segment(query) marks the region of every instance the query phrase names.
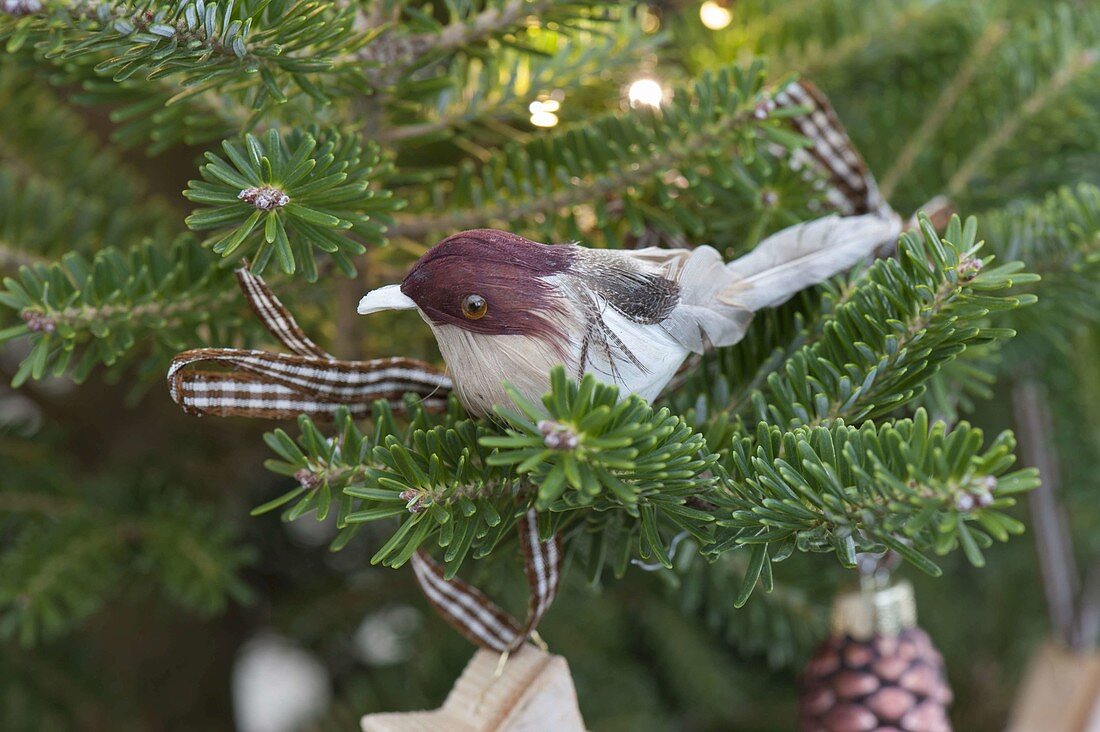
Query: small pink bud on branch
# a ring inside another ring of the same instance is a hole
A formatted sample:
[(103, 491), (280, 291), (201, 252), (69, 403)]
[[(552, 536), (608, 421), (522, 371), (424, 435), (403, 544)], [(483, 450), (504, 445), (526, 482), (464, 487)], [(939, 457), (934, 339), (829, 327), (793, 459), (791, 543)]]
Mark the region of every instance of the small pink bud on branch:
[(968, 280), (974, 278), (982, 269), (984, 265), (980, 259), (969, 257), (965, 257), (960, 260), (957, 269), (958, 274), (963, 278)]
[(54, 332), (56, 328), (55, 321), (48, 315), (37, 310), (28, 309), (23, 311), (20, 315), (23, 320), (31, 331), (40, 332)]
[(270, 211), (284, 206), (290, 201), (290, 197), (283, 191), (272, 186), (263, 186), (244, 189), (239, 192), (238, 199), (250, 204), (262, 211)]
[(39, 12), (43, 7), (42, 3), (38, 0), (0, 0), (0, 13), (2, 13), (17, 17), (33, 14)]
[(419, 492), (411, 488), (403, 491), (399, 494), (401, 499), (406, 500), (406, 507), (409, 512), (415, 514), (421, 512), (425, 508), (423, 504), (423, 495)]
[(321, 484), (321, 478), (307, 468), (303, 468), (295, 472), (294, 476), (301, 486), (309, 490), (314, 490)]
[(543, 420), (538, 423), (538, 427), (543, 436), (545, 446), (550, 449), (557, 450), (573, 450), (579, 445), (579, 437), (569, 426), (552, 420)]

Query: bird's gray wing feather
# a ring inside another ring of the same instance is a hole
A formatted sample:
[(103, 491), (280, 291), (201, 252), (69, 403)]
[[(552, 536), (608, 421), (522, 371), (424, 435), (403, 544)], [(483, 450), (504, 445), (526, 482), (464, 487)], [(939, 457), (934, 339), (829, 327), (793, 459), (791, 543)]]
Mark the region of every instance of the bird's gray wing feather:
[(727, 264), (716, 250), (705, 245), (688, 252), (677, 250), (662, 257), (659, 249), (643, 250), (636, 253), (643, 266), (662, 266), (680, 285), (680, 301), (662, 325), (686, 348), (698, 354), (707, 348), (733, 345), (743, 337), (755, 311), (780, 304), (802, 289), (818, 284), (868, 258), (882, 245), (898, 236), (902, 227), (899, 219), (870, 214), (850, 217), (831, 216), (789, 227), (765, 239), (749, 254)]
[(635, 322), (646, 324), (655, 324), (664, 320), (680, 300), (680, 288), (675, 278), (669, 276), (669, 269), (663, 264), (636, 256), (640, 253), (609, 250), (580, 250), (585, 253), (571, 266), (570, 274), (617, 311)]

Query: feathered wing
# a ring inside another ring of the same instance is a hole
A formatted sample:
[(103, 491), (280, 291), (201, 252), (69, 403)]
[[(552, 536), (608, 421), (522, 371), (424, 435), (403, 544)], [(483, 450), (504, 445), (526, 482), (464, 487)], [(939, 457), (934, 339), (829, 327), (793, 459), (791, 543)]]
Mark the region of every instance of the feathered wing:
[(900, 219), (883, 197), (872, 174), (825, 96), (809, 82), (797, 81), (780, 90), (774, 99), (777, 108), (803, 107), (808, 111), (789, 117), (787, 123), (810, 140), (809, 147), (789, 152), (791, 167), (824, 179), (826, 196), (831, 206), (847, 216), (831, 216), (787, 228), (766, 239), (748, 255), (726, 265), (716, 250), (704, 245), (693, 250), (650, 247), (629, 252), (629, 256), (640, 266), (678, 281), (681, 299), (661, 327), (686, 349), (699, 354), (709, 347), (729, 346), (742, 339), (755, 311), (780, 304), (800, 290), (822, 282), (882, 250), (896, 239), (902, 228)]
[(802, 289), (817, 284), (871, 256), (878, 248), (896, 238), (901, 232), (901, 219), (870, 214), (850, 217), (831, 216), (796, 225), (780, 231), (763, 241), (750, 253), (726, 265), (728, 283), (717, 296), (722, 304), (754, 311), (780, 304)]
[(662, 326), (690, 351), (700, 353), (708, 347), (730, 346), (742, 339), (755, 311), (781, 304), (802, 289), (818, 284), (868, 258), (884, 244), (896, 238), (902, 229), (899, 218), (869, 215), (842, 217), (834, 215), (789, 227), (765, 239), (749, 254), (727, 264), (716, 250), (706, 245), (692, 250), (643, 249), (631, 253), (642, 266), (659, 268), (680, 284), (681, 301)]
[(739, 306), (731, 306), (718, 299), (721, 293), (731, 282), (725, 261), (715, 249), (704, 245), (687, 252), (678, 249), (679, 256), (668, 259), (669, 275), (679, 283), (681, 296), (680, 303), (661, 326), (688, 351), (700, 354), (708, 348), (731, 345), (741, 340), (752, 318), (753, 311)]

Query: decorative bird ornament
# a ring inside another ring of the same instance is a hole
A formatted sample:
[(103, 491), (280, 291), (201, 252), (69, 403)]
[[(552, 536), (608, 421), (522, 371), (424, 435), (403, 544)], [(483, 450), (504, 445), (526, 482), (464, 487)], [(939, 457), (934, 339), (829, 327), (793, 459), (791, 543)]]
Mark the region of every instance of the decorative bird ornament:
[(750, 253), (727, 264), (711, 246), (686, 249), (595, 250), (576, 244), (544, 245), (505, 231), (480, 229), (448, 236), (423, 255), (402, 282), (368, 292), (357, 305), (360, 315), (386, 310), (417, 310), (433, 331), (461, 402), (474, 415), (487, 416), (495, 406), (511, 404), (504, 384), (510, 384), (528, 399), (537, 400), (549, 389), (549, 371), (561, 363), (575, 379), (589, 372), (600, 380), (651, 401), (659, 395), (689, 354), (737, 343), (743, 337), (755, 311), (783, 303), (797, 292), (848, 269), (898, 237), (902, 227), (897, 217), (869, 214), (858, 216), (830, 216), (786, 228), (764, 240)]

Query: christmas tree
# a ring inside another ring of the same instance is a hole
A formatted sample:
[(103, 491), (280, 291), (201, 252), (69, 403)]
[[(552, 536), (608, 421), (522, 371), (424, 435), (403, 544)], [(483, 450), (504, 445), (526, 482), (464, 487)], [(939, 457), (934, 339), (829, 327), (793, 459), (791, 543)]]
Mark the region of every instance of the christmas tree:
[[(511, 608), (523, 608), (525, 585), (515, 526), (534, 514), (539, 538), (562, 537), (561, 591), (538, 632), (569, 664), (590, 730), (789, 729), (795, 725), (797, 673), (827, 629), (831, 598), (858, 579), (860, 558), (889, 552), (915, 586), (922, 624), (945, 655), (959, 729), (1002, 729), (1025, 659), (1051, 629), (1089, 647), (1089, 579), (1077, 609), (1076, 574), (1054, 582), (1021, 532), (1047, 509), (1017, 502), (1038, 485), (1038, 463), (1072, 518), (1039, 537), (1093, 551), (1097, 384), (1100, 184), (1100, 9), (1085, 3), (846, 0), (643, 5), (533, 0), (408, 4), (395, 0), (148, 3), (0, 0), (0, 376), (0, 613), (0, 716), (4, 729), (230, 728), (352, 729), (364, 713), (437, 707), (472, 652), (467, 641), (431, 613), (408, 568), (420, 549), (434, 557), (442, 582), (461, 577)], [(283, 407), (259, 414), (284, 420), (220, 419), (183, 397), (210, 375), (164, 384), (175, 355), (199, 347), (285, 351), (240, 293), (268, 285), (302, 327), (291, 335), (315, 358), (440, 360), (430, 330), (412, 313), (355, 314), (362, 293), (401, 277), (430, 246), (462, 229), (501, 228), (537, 241), (613, 249), (712, 245), (729, 261), (787, 226), (824, 216), (893, 208), (906, 218), (941, 194), (962, 214), (947, 222), (916, 215), (890, 252), (757, 315), (740, 343), (693, 358), (653, 405), (559, 371), (546, 398), (477, 420), (441, 389), (317, 410)], [(870, 170), (846, 197), (814, 158), (812, 83), (826, 94)], [(1017, 461), (1014, 422), (1029, 450)]]

